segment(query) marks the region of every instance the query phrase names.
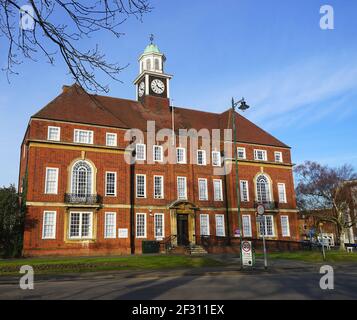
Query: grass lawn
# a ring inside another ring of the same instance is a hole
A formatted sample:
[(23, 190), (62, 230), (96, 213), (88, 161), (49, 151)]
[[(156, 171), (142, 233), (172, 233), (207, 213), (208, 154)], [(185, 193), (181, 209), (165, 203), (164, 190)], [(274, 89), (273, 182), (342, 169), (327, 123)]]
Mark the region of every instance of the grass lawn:
[[(298, 251), (294, 252), (276, 252), (268, 253), (268, 259), (285, 259), (302, 261), (309, 262), (323, 262), (322, 253), (321, 251)], [(357, 262), (357, 253), (351, 253), (335, 251), (326, 251), (326, 262)], [(258, 257), (263, 257), (263, 254), (257, 254)]]
[(142, 256), (108, 257), (102, 257), (50, 258), (36, 258), (22, 259), (0, 260), (0, 275), (19, 275), (19, 270), (22, 265), (29, 265), (33, 267), (36, 274), (58, 274), (68, 272), (87, 272), (94, 271), (117, 270), (133, 270), (175, 268), (190, 268), (210, 266), (218, 266), (223, 264), (213, 259), (208, 257), (177, 256), (173, 255), (144, 255)]

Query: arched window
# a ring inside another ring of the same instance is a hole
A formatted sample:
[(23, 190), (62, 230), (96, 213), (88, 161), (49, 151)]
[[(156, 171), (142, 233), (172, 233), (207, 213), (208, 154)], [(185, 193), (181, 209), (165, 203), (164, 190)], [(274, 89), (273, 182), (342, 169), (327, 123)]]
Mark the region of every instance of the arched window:
[(257, 198), (258, 202), (263, 203), (268, 202), (271, 200), (270, 197), (270, 187), (269, 182), (266, 176), (262, 175), (261, 175), (256, 178), (257, 193)]
[(160, 70), (160, 64), (159, 59), (156, 58), (155, 61), (155, 70)]
[(151, 70), (151, 61), (152, 60), (148, 59), (146, 61), (146, 68), (147, 70)]
[(88, 162), (84, 161), (79, 161), (73, 166), (72, 171), (72, 188), (71, 193), (79, 197), (86, 197), (91, 194), (92, 194), (92, 183), (93, 171), (91, 166)]

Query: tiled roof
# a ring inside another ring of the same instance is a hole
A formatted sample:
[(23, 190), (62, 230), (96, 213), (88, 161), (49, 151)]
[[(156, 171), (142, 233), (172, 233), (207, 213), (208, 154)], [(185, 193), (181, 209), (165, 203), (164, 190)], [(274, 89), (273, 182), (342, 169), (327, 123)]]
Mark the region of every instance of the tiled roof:
[[(65, 121), (107, 126), (122, 128), (137, 128), (145, 131), (147, 126), (147, 120), (155, 120), (156, 129), (167, 128), (171, 128), (171, 113), (168, 108), (162, 109), (158, 108), (155, 110), (146, 108), (142, 103), (137, 101), (89, 94), (75, 84), (64, 89), (62, 93), (38, 112), (31, 117), (36, 118)], [(220, 114), (189, 109), (185, 108), (175, 107), (175, 129), (194, 129), (199, 130), (203, 128), (210, 130), (215, 129), (224, 129), (232, 127), (232, 112), (230, 109)], [(236, 112), (237, 141), (242, 142), (283, 147), (289, 147), (280, 141)]]

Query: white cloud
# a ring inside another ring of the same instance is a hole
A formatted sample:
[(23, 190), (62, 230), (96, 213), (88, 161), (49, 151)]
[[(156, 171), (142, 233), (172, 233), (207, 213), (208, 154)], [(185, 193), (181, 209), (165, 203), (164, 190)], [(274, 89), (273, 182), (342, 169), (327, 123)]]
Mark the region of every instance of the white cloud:
[(294, 124), (305, 125), (317, 122), (342, 106), (346, 114), (349, 109), (356, 108), (352, 105), (347, 103), (347, 99), (357, 88), (357, 58), (345, 55), (333, 59), (322, 56), (313, 58), (307, 61), (300, 61), (294, 64), (275, 71), (271, 71), (262, 75), (256, 74), (248, 79), (244, 76), (244, 81), (239, 81), (235, 87), (224, 91), (221, 95), (213, 98), (208, 105), (220, 105), (231, 92), (242, 92), (252, 108), (247, 111), (246, 116), (253, 121), (264, 125), (265, 129), (270, 130), (279, 127), (286, 127)]

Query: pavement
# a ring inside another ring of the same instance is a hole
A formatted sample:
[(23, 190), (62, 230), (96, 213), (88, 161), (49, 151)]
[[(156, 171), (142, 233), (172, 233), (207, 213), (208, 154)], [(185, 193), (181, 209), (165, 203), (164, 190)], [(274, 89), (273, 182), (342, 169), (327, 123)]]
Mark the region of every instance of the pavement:
[(72, 300), (103, 299), (117, 299), (121, 300), (132, 299), (141, 299), (146, 300), (159, 299), (168, 300), (177, 299), (192, 300), (267, 299), (277, 300), (294, 299), (357, 299), (357, 263), (346, 263), (333, 265), (334, 271), (334, 290), (322, 290), (319, 285), (322, 275), (319, 271), (322, 264), (311, 264), (297, 261), (285, 260), (275, 260), (269, 261), (269, 269), (264, 271), (262, 259), (257, 260), (256, 269), (239, 270), (239, 260), (236, 256), (215, 256), (216, 260), (222, 259), (229, 265), (222, 267), (213, 267), (186, 269), (125, 271), (92, 272), (77, 274), (47, 275), (35, 275), (34, 290), (22, 290), (19, 286), (20, 275), (16, 277), (0, 277), (0, 299), (37, 299), (68, 299)]

